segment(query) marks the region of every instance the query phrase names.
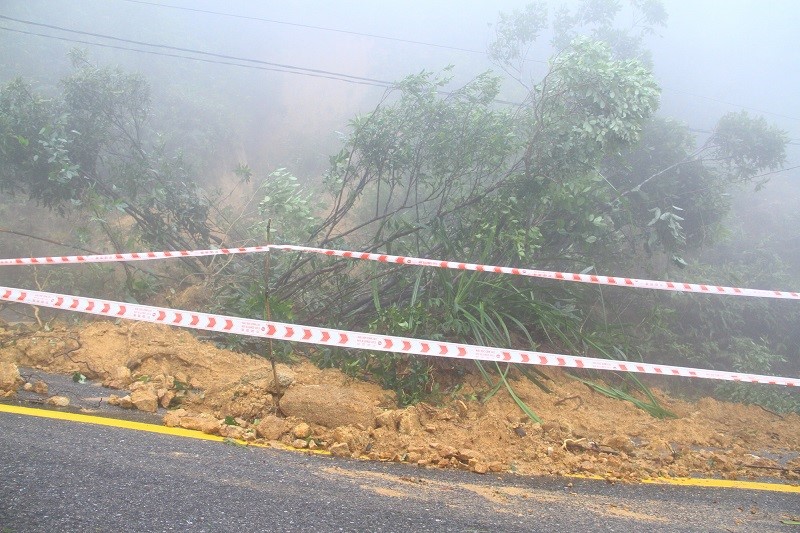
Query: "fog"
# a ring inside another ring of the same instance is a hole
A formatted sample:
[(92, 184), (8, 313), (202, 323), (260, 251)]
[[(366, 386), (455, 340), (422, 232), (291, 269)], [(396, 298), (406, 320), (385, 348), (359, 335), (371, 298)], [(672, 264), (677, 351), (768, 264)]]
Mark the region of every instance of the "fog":
[[(257, 4), (252, 2), (133, 2), (118, 0), (69, 2), (5, 0), (0, 14), (46, 24), (120, 38), (390, 81), (396, 80), (409, 73), (455, 65), (456, 81), (465, 80), (491, 66), (482, 51), (486, 50), (498, 12), (522, 8), (527, 2), (516, 0), (489, 2), (440, 1), (436, 2), (301, 2)], [(694, 2), (671, 0), (664, 3), (669, 16), (668, 25), (648, 41), (653, 53), (655, 71), (664, 89), (662, 111), (704, 129), (725, 111), (743, 109), (762, 113), (796, 138), (800, 137), (800, 99), (795, 91), (800, 73), (800, 57), (796, 53), (800, 40), (794, 23), (800, 16), (800, 6), (790, 0), (763, 3), (743, 1), (705, 0)], [(368, 108), (383, 91), (379, 89), (291, 74), (268, 72), (98, 47), (3, 31), (3, 79), (18, 74), (47, 79), (67, 71), (66, 50), (73, 46), (85, 46), (96, 59), (145, 72), (155, 88), (200, 80), (210, 90), (237, 89), (223, 106), (246, 95), (251, 105), (245, 112), (257, 114), (280, 99), (288, 105), (308, 106), (311, 100), (321, 107), (311, 111), (320, 120)], [(111, 41), (3, 20), (3, 27), (131, 48), (137, 45)], [(547, 46), (539, 45), (532, 49), (531, 60), (547, 61)], [(285, 127), (296, 128), (297, 124), (266, 123), (265, 128)], [(323, 132), (305, 131), (309, 137)], [(153, 5), (158, 3), (190, 10)]]
[[(380, 86), (329, 79), (341, 75), (390, 82), (423, 69), (437, 70), (453, 64), (453, 87), (492, 67), (485, 53), (499, 12), (522, 8), (525, 0), (376, 2), (355, 0), (334, 3), (315, 1), (259, 3), (241, 0), (231, 2), (174, 0), (153, 3), (123, 0), (2, 0), (0, 15), (76, 31), (172, 47), (158, 48), (6, 20), (0, 20), (1, 82), (22, 74), (47, 88), (69, 71), (68, 49), (83, 46), (93, 61), (143, 73), (151, 83), (160, 127), (179, 120), (205, 131), (206, 142), (219, 147), (217, 165), (209, 174), (228, 172), (241, 161), (263, 174), (283, 165), (305, 179), (314, 180), (325, 170), (329, 154), (335, 153), (348, 120), (373, 108), (385, 91)], [(776, 0), (768, 3), (739, 0), (667, 0), (668, 24), (646, 42), (653, 53), (654, 70), (663, 89), (661, 113), (684, 120), (701, 138), (723, 113), (744, 109), (785, 129), (791, 139), (785, 168), (800, 165), (800, 53), (800, 34), (796, 29), (800, 5), (792, 0)], [(772, 186), (759, 198), (787, 200), (783, 192), (800, 178), (797, 169), (774, 174)], [(532, 74), (543, 68), (550, 49), (544, 41), (530, 49)], [(320, 71), (292, 73), (258, 69), (280, 68), (263, 62)], [(195, 56), (179, 48), (205, 51), (218, 56)], [(27, 34), (20, 31), (59, 37), (63, 40)], [(125, 49), (95, 46), (88, 41)], [(188, 60), (185, 56), (200, 57), (203, 61)], [(156, 54), (124, 50), (136, 48)]]

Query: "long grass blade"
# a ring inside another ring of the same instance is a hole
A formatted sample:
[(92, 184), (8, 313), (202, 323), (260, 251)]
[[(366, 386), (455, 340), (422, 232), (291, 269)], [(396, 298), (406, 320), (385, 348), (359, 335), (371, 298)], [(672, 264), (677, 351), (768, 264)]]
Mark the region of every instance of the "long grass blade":
[(520, 399), (515, 392), (507, 380), (505, 374), (503, 374), (498, 363), (495, 363), (501, 378), (512, 398), (518, 406), (533, 422), (541, 424), (544, 421), (530, 409), (525, 402)]

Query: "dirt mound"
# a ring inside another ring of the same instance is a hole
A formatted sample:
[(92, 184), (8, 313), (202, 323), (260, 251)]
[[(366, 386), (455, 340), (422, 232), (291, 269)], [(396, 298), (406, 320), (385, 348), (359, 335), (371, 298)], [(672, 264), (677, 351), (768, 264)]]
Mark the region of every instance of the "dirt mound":
[(279, 365), (277, 381), (265, 359), (219, 349), (183, 331), (142, 323), (97, 322), (80, 327), (57, 327), (51, 331), (0, 330), (0, 387), (9, 395), (23, 384), (15, 365), (69, 374), (78, 373), (114, 389), (131, 391), (122, 398), (110, 395), (105, 400), (149, 412), (169, 407), (163, 423), (254, 442), (278, 441), (297, 448), (326, 449), (336, 455), (412, 463), (430, 467), (455, 467), (479, 472), (510, 471), (525, 474), (585, 474), (629, 481), (656, 476), (717, 476), (727, 478), (779, 477), (795, 483), (800, 479), (800, 415), (777, 415), (758, 407), (719, 402), (707, 397), (693, 404), (656, 393), (667, 408), (679, 417), (661, 421), (630, 404), (605, 397), (556, 369), (547, 369), (549, 394), (525, 379), (512, 380), (515, 391), (545, 422), (534, 425), (503, 390), (486, 402), (469, 401), (487, 388), (477, 376), (460, 391), (461, 396), (448, 398), (439, 407), (423, 403), (398, 410), (394, 395), (373, 384), (356, 381), (335, 370), (321, 370), (304, 361), (291, 366)]

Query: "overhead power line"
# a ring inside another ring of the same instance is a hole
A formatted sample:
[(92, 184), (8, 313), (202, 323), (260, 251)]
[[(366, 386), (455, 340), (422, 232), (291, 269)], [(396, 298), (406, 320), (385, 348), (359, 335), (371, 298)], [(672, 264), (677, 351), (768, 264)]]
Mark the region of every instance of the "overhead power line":
[(796, 121), (800, 121), (800, 118), (786, 115), (765, 110), (751, 107), (719, 99), (681, 90), (672, 89), (667, 87), (662, 87), (663, 90), (675, 93), (682, 94), (689, 96), (727, 105), (734, 107), (763, 114)]
[[(375, 79), (318, 69), (314, 69), (292, 65), (214, 53), (198, 50), (120, 38), (112, 36), (77, 30), (0, 15), (0, 20), (5, 20), (81, 35), (85, 35), (120, 42), (193, 54), (215, 58), (196, 57), (172, 53), (141, 49), (64, 37), (17, 29), (0, 26), (0, 30), (8, 31), (81, 44), (189, 60), (217, 64), (302, 75), (335, 80), (350, 83), (380, 87), (386, 89), (396, 86), (395, 82)], [(521, 103), (494, 98), (493, 102), (506, 105), (517, 106)], [(448, 96), (454, 94), (444, 90), (436, 90), (437, 93)]]
[[(252, 16), (241, 15), (230, 13), (152, 2), (143, 0), (122, 0), (127, 2), (132, 3), (172, 9), (261, 22), (276, 24), (365, 37), (438, 48), (483, 55), (488, 55), (487, 51), (452, 46), (428, 42), (354, 31), (335, 28), (296, 23)], [(691, 92), (667, 88), (663, 88), (664, 90), (734, 107), (790, 120), (800, 121), (800, 118), (743, 105)], [(547, 61), (535, 59), (525, 59), (529, 62), (548, 64)]]
[(139, 49), (116, 45), (50, 35), (29, 31), (0, 26), (0, 30), (42, 37), (57, 40), (74, 43), (148, 54), (214, 64), (226, 65), (259, 70), (279, 72), (334, 80), (349, 83), (367, 85), (388, 88), (393, 85), (389, 82), (378, 82), (360, 81), (356, 79), (338, 77), (337, 73), (325, 74), (310, 72), (305, 72), (296, 67), (292, 70), (283, 68), (244, 64), (227, 61), (217, 60), (156, 51)]
[[(242, 15), (167, 4), (144, 1), (145, 0), (122, 0), (132, 3), (147, 5), (164, 8), (208, 14), (232, 18), (262, 22), (337, 33), (371, 38), (425, 46), (483, 55), (487, 55), (486, 51), (428, 42), (354, 31), (335, 28), (283, 21), (259, 17)], [(546, 63), (545, 61), (535, 61), (537, 62)]]
[[(346, 74), (337, 72), (258, 60), (157, 43), (152, 43), (73, 29), (0, 15), (0, 19), (70, 33), (143, 46), (218, 58), (214, 60), (157, 51), (140, 49), (56, 36), (0, 26), (0, 30), (37, 36), (74, 43), (162, 56), (245, 68), (302, 75), (390, 89), (396, 83), (388, 81)], [(730, 105), (762, 113), (776, 115), (769, 112), (684, 92), (686, 94), (721, 102)], [(522, 104), (495, 98), (494, 102), (502, 104), (516, 106)], [(139, 0), (123, 0), (132, 2), (153, 5), (161, 5)], [(787, 144), (794, 145), (800, 144), (792, 139)], [(448, 95), (452, 93), (441, 90), (437, 93)], [(697, 132), (710, 133), (711, 131), (692, 129)], [(793, 117), (778, 115), (785, 118), (794, 119)]]
[[(238, 61), (280, 69), (285, 72), (296, 71), (311, 75), (319, 75), (323, 77), (335, 77), (332, 79), (348, 79), (362, 83), (366, 83), (383, 87), (390, 87), (394, 83), (386, 81), (334, 72), (260, 60), (233, 56), (162, 44), (151, 43), (123, 38), (102, 34), (77, 30), (0, 15), (0, 19), (38, 27), (42, 27), (59, 31), (131, 44), (194, 54), (228, 60)], [(82, 41), (82, 44), (92, 44), (111, 47), (97, 43)], [(34, 34), (39, 36), (57, 38), (43, 34)], [(187, 56), (172, 56), (190, 59), (195, 59)], [(60, 38), (64, 41), (69, 39)]]

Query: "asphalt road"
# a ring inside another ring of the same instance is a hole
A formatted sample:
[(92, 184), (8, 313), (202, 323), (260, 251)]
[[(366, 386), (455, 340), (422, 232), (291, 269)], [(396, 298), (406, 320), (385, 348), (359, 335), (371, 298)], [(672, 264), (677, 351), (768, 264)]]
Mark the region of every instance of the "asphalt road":
[(798, 526), (784, 525), (780, 521), (800, 514), (800, 495), (795, 493), (650, 485), (610, 484), (594, 480), (486, 476), (454, 471), (428, 470), (406, 465), (381, 464), (308, 455), (267, 448), (256, 448), (112, 427), (0, 412), (0, 533), (32, 532), (287, 531), (624, 531), (798, 531)]

